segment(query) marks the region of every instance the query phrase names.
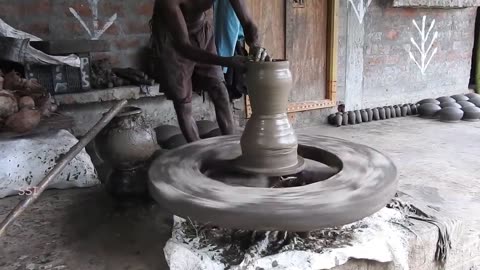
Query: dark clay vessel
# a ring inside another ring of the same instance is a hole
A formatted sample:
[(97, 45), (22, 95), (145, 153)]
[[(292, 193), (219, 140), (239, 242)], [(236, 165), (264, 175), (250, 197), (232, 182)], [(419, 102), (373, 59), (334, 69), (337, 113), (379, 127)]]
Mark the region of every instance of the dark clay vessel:
[(348, 120), (351, 125), (355, 125), (356, 123), (356, 116), (354, 112), (353, 111), (349, 111), (348, 114)]
[(369, 108), (364, 111), (366, 111), (368, 116), (368, 121), (370, 121), (368, 122), (373, 121), (373, 110)]
[(461, 109), (452, 107), (442, 108), (438, 113), (439, 117), (440, 117), (440, 121), (447, 122), (456, 122), (460, 121), (463, 117), (464, 116), (464, 112)]
[(218, 125), (212, 121), (206, 120), (201, 120), (196, 122), (200, 138), (202, 138), (207, 134), (214, 130), (214, 129), (218, 128)]
[(419, 105), (422, 105), (426, 103), (432, 103), (438, 105), (440, 105), (440, 102), (438, 100), (429, 98), (430, 99), (424, 99), (418, 102)]
[(329, 124), (334, 125), (335, 125), (335, 120), (336, 114), (330, 114), (327, 119)]
[(156, 128), (155, 129), (156, 136), (158, 144), (162, 144), (169, 139), (175, 135), (181, 134), (182, 133), (179, 127), (171, 125), (163, 125)]
[(461, 101), (468, 101), (469, 99), (468, 97), (462, 94), (458, 94), (460, 95), (456, 95), (450, 96), (458, 102)]
[(444, 102), (446, 103), (442, 103), (439, 105), (443, 108), (451, 107), (458, 108), (462, 108), (462, 106), (456, 102)]
[(357, 124), (361, 124), (363, 121), (361, 113), (359, 110), (355, 110), (354, 113), (355, 111), (356, 120)]
[(385, 108), (381, 107), (378, 108), (380, 120), (384, 120), (387, 119), (386, 116), (386, 112)]
[(442, 108), (438, 105), (431, 103), (423, 103), (418, 109), (419, 115), (424, 118), (433, 118)]
[(468, 121), (475, 122), (480, 120), (480, 108), (474, 107), (467, 107), (462, 109), (464, 113), (463, 119), (464, 121)]
[(459, 101), (457, 102), (462, 108), (471, 107), (475, 107), (475, 104), (468, 101)]
[(375, 108), (372, 110), (373, 114), (373, 120), (376, 121), (381, 120), (380, 118), (379, 109), (377, 108)]
[(397, 117), (396, 108), (393, 106), (389, 106), (391, 113), (391, 118), (393, 118)]
[(456, 101), (456, 100), (452, 98), (447, 96), (444, 96), (436, 99), (441, 103), (457, 102)]
[(476, 99), (476, 98), (480, 99), (480, 95), (476, 93), (469, 93), (464, 96), (466, 96), (470, 99)]
[(402, 115), (402, 112), (401, 105), (397, 105), (395, 106), (394, 107), (396, 112), (396, 116), (399, 117), (403, 116)]
[(410, 114), (409, 113), (410, 106), (405, 104), (406, 105), (403, 105), (401, 109), (402, 111), (402, 116), (405, 117)]
[(390, 108), (391, 107), (384, 107), (385, 111), (385, 117), (386, 115), (385, 119), (389, 119), (392, 118), (392, 112)]
[(336, 114), (335, 117), (335, 124), (338, 128), (339, 127), (341, 126), (343, 122), (343, 118), (342, 113), (340, 113), (340, 112)]
[(361, 110), (360, 112), (362, 117), (362, 122), (369, 122), (369, 119), (368, 114), (365, 110)]
[(99, 135), (96, 139), (96, 143), (101, 157), (115, 168), (123, 169), (136, 167), (138, 164), (148, 160), (159, 147), (157, 143), (155, 132), (145, 123), (141, 109), (136, 107), (126, 107), (122, 112), (115, 117)]
[(418, 113), (418, 108), (416, 104), (410, 104), (411, 111), (412, 115), (417, 115)]
[(342, 114), (343, 118), (342, 125), (346, 125), (345, 126), (349, 124), (349, 119), (348, 112), (345, 112)]
[(468, 101), (472, 103), (476, 106), (479, 107), (480, 107), (480, 98), (473, 98)]

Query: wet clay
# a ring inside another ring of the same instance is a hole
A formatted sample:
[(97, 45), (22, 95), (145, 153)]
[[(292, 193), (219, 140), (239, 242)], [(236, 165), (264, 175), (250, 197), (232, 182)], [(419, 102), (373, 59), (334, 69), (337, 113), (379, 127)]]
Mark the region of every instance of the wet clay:
[[(262, 62), (248, 63), (247, 67), (246, 82), (249, 94), (252, 109), (252, 113), (251, 117), (248, 121), (240, 141), (242, 151), (242, 155), (236, 160), (234, 166), (241, 170), (246, 172), (267, 175), (278, 176), (294, 174), (300, 171), (304, 168), (304, 161), (297, 153), (298, 144), (296, 135), (294, 130), (289, 122), (287, 114), (288, 99), (293, 83), (288, 61), (277, 61), (273, 62)], [(340, 119), (341, 115), (336, 115), (335, 124), (341, 123)]]

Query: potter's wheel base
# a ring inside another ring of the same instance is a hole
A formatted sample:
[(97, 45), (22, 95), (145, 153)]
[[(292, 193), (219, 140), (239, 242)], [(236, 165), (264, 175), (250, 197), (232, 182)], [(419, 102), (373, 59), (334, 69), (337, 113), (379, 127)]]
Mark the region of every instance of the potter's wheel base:
[(232, 164), (235, 168), (241, 172), (246, 173), (262, 175), (269, 176), (285, 176), (294, 175), (299, 173), (304, 170), (305, 166), (305, 160), (300, 155), (296, 158), (298, 159), (297, 163), (292, 166), (284, 168), (276, 168), (254, 167), (245, 165), (241, 157), (233, 161)]
[[(345, 225), (362, 219), (373, 214), (383, 208), (393, 198), (397, 187), (396, 168), (391, 160), (372, 148), (339, 139), (321, 136), (299, 135), (298, 154), (306, 160), (307, 168), (303, 173), (308, 170), (309, 162), (314, 161), (335, 169), (332, 175), (310, 184), (285, 188), (271, 188), (267, 180), (266, 185), (257, 185), (262, 177), (253, 175), (249, 178), (254, 184), (243, 185), (247, 176), (239, 176), (238, 182), (234, 184), (220, 181), (222, 177), (214, 175), (221, 171), (218, 164), (227, 164), (241, 155), (240, 136), (227, 136), (199, 141), (166, 153), (153, 162), (149, 172), (149, 190), (155, 200), (178, 216), (226, 228), (263, 231), (285, 231), (298, 232), (313, 231), (321, 228)], [(225, 178), (230, 181), (235, 180), (236, 173)], [(226, 165), (226, 169), (234, 167)], [(313, 168), (314, 173), (319, 171)]]

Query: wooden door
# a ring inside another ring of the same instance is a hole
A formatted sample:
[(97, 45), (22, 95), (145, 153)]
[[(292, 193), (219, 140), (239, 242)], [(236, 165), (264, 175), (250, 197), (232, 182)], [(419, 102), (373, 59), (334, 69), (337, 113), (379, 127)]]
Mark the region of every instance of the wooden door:
[[(250, 11), (259, 29), (262, 45), (266, 47), (274, 59), (289, 59), (294, 82), (294, 88), (289, 99), (290, 103), (288, 111), (292, 113), (335, 106), (335, 67), (333, 59), (336, 59), (335, 51), (336, 37), (335, 24), (337, 0), (247, 0)], [(247, 97), (247, 117), (251, 112)]]

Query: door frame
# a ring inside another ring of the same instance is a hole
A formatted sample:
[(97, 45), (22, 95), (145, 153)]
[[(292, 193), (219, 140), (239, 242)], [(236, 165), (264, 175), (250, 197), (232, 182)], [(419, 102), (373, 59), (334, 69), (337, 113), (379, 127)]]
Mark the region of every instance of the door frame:
[[(339, 0), (325, 0), (328, 1), (327, 22), (327, 67), (326, 96), (318, 100), (290, 103), (288, 105), (287, 113), (291, 114), (292, 113), (316, 110), (326, 108), (331, 108), (337, 106), (337, 66), (338, 44), (338, 20)], [(250, 118), (252, 111), (248, 95), (245, 95), (245, 110), (246, 118)], [(286, 2), (292, 1), (294, 0), (286, 0)]]

